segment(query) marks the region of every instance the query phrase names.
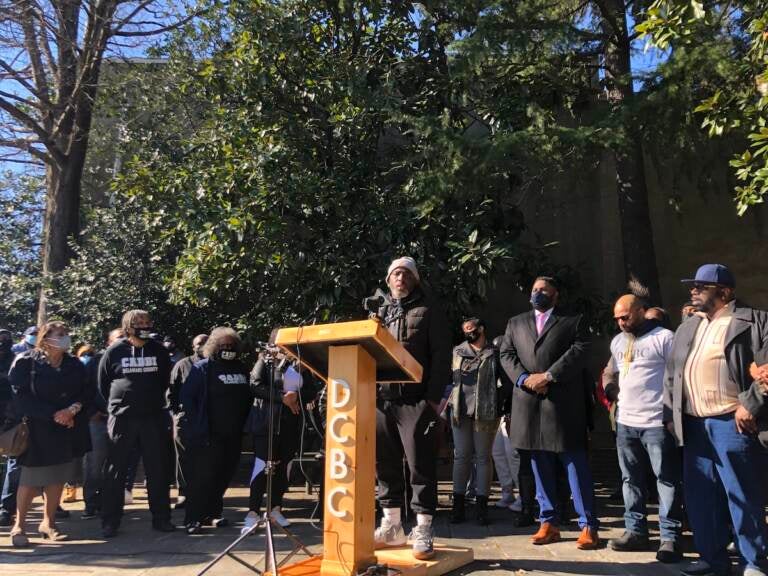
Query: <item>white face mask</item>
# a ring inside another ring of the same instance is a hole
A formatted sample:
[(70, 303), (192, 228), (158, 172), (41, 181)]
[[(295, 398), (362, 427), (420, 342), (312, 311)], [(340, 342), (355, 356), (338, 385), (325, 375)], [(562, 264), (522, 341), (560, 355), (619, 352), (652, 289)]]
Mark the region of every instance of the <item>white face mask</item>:
[(63, 335), (65, 336), (53, 337), (49, 337), (45, 339), (49, 345), (55, 348), (66, 351), (70, 348), (71, 344), (71, 339), (69, 335)]

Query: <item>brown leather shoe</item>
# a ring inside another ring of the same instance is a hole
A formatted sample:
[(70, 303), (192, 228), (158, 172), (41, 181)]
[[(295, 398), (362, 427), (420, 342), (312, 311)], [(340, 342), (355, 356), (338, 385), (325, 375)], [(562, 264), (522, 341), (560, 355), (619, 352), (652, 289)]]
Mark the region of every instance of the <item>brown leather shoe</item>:
[(577, 548), (581, 550), (594, 550), (598, 548), (600, 543), (599, 535), (597, 530), (589, 527), (584, 527), (577, 541)]
[(560, 531), (558, 527), (546, 522), (542, 522), (537, 533), (532, 536), (531, 541), (533, 545), (544, 545), (560, 541)]

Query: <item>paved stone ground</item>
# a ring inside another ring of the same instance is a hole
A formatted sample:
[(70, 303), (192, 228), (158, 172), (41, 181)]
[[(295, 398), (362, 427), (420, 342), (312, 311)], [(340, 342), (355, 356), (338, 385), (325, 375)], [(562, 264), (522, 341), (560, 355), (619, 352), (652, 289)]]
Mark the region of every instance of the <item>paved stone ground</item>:
[[(134, 576), (192, 576), (237, 537), (247, 503), (247, 489), (238, 486), (227, 493), (226, 515), (235, 525), (219, 529), (211, 528), (201, 535), (188, 536), (182, 532), (163, 534), (151, 531), (145, 491), (135, 489), (135, 504), (128, 506), (119, 537), (106, 543), (101, 539), (99, 519), (85, 520), (79, 518), (83, 502), (65, 505), (72, 511), (72, 519), (60, 522), (59, 529), (71, 536), (71, 541), (52, 544), (33, 537), (33, 547), (25, 550), (11, 549), (7, 529), (0, 529), (0, 572), (3, 576), (20, 575), (29, 576), (111, 574), (119, 573)], [(441, 510), (436, 519), (436, 532), (439, 542), (473, 547), (476, 561), (453, 574), (497, 575), (501, 572), (542, 576), (568, 575), (573, 576), (663, 576), (678, 574), (678, 567), (663, 565), (655, 561), (654, 552), (634, 553), (615, 553), (604, 547), (595, 551), (578, 551), (574, 545), (579, 532), (574, 524), (563, 531), (564, 542), (537, 548), (528, 542), (533, 529), (516, 529), (511, 526), (508, 511), (493, 508), (493, 523), (487, 527), (476, 526), (471, 520), (462, 525), (449, 525), (446, 510)], [(322, 534), (307, 519), (314, 505), (314, 496), (307, 496), (300, 487), (293, 487), (287, 499), (285, 513), (294, 523), (292, 530), (313, 551), (319, 552)], [(621, 534), (623, 527), (621, 503), (607, 499), (607, 489), (598, 488), (599, 509), (603, 527), (601, 534), (604, 540)], [(239, 547), (239, 556), (247, 562), (258, 563), (264, 544), (264, 535), (253, 535)], [(226, 558), (208, 573), (212, 576), (239, 576), (253, 573), (230, 558)], [(450, 485), (441, 483), (440, 504), (447, 508)], [(288, 547), (287, 538), (278, 536), (277, 549), (284, 552)], [(30, 529), (40, 521), (39, 505), (31, 516)], [(175, 511), (174, 520), (181, 522), (182, 512)], [(690, 549), (690, 539), (686, 537), (686, 546)]]

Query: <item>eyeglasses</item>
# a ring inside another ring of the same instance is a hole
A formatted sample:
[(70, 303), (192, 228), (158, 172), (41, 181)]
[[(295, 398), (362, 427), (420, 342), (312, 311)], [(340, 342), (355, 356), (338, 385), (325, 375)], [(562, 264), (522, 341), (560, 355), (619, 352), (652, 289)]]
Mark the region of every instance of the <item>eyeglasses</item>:
[(717, 288), (718, 286), (714, 284), (693, 283), (690, 288), (690, 291), (702, 292), (707, 290)]

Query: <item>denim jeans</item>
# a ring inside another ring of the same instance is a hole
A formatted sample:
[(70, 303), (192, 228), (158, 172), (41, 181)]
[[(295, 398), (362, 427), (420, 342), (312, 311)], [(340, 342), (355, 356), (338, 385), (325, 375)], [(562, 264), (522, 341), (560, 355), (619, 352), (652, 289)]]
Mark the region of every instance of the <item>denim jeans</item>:
[(453, 481), (454, 485), (453, 489), (454, 493), (463, 494), (466, 490), (473, 463), (475, 463), (476, 474), (475, 491), (477, 495), (488, 497), (493, 476), (493, 467), (491, 455), (495, 431), (474, 431), (474, 421), (467, 418), (462, 418), (459, 426), (452, 426), (454, 445)]
[(507, 433), (506, 423), (503, 419), (495, 436), (492, 448), (492, 456), (496, 471), (501, 487), (506, 491), (511, 492), (514, 488), (519, 487), (518, 482), (518, 477), (520, 466), (520, 456), (517, 451), (512, 445)]
[(659, 519), (661, 540), (677, 542), (680, 536), (682, 524), (682, 505), (681, 464), (675, 440), (663, 426), (648, 428), (629, 427), (619, 423), (617, 427), (617, 453), (622, 475), (622, 487), (625, 510), (624, 518), (626, 530), (635, 534), (648, 535), (646, 506), (648, 494), (646, 482), (649, 475), (649, 465), (656, 479), (659, 501)]
[(2, 496), (0, 502), (0, 510), (6, 512), (11, 515), (15, 515), (16, 511), (16, 493), (18, 488), (21, 471), (21, 467), (15, 458), (8, 458), (6, 472), (2, 488)]
[(733, 413), (721, 416), (702, 418), (685, 415), (683, 423), (684, 436), (683, 459), (685, 500), (687, 512), (694, 538), (694, 544), (702, 559), (710, 565), (716, 573), (726, 574), (730, 566), (727, 549), (731, 536), (728, 524), (732, 525), (740, 553), (748, 567), (757, 568), (765, 559), (768, 552), (764, 510), (764, 497), (760, 475), (763, 456), (756, 438), (737, 432)]
[(103, 469), (108, 449), (107, 419), (92, 419), (89, 423), (92, 450), (85, 454), (83, 461), (83, 473), (84, 477), (83, 488), (84, 499), (86, 508), (90, 510), (99, 510), (101, 506), (100, 498), (104, 480), (104, 473)]

